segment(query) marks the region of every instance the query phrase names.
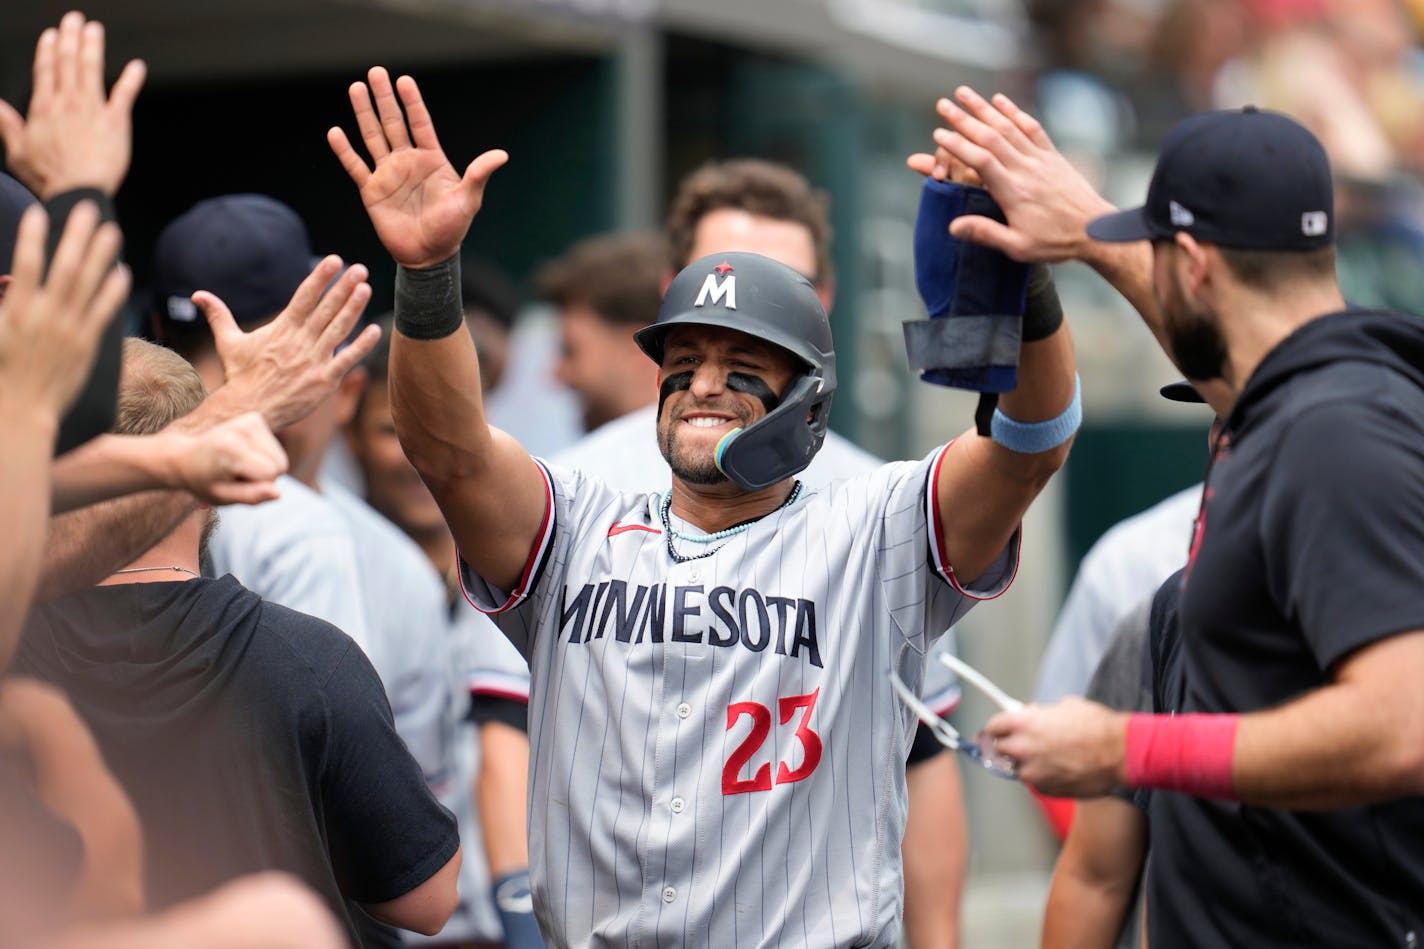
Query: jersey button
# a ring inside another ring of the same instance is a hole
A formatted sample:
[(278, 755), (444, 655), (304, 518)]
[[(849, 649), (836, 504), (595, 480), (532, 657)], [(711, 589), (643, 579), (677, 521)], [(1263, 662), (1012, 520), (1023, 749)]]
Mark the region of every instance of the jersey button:
[(662, 892), (662, 897), (665, 903), (671, 903), (675, 901), (677, 894), (676, 889), (668, 885)]
[(670, 803), (670, 808), (674, 814), (680, 814), (685, 810), (686, 804), (684, 799), (680, 797), (674, 797)]
[(698, 582), (701, 577), (700, 569), (694, 566), (690, 570), (688, 576), (690, 581), (694, 583)]
[(676, 711), (677, 716), (681, 719), (687, 719), (691, 714), (691, 707), (686, 703), (682, 703), (677, 706)]

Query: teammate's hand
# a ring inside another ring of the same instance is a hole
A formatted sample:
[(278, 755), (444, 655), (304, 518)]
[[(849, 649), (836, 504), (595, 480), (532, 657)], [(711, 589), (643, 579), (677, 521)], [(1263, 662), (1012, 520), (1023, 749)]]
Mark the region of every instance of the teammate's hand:
[(410, 269), (428, 268), (455, 255), (482, 203), (484, 188), (491, 175), (509, 159), (507, 153), (498, 149), (485, 152), (472, 161), (461, 176), (449, 162), (438, 141), (431, 118), (413, 78), (401, 75), (393, 88), (387, 71), (378, 65), (368, 72), (368, 83), (354, 82), (348, 91), (360, 134), (374, 165), (374, 170), (359, 156), (340, 127), (330, 128), (327, 136), (330, 147), (356, 185), (380, 240), (398, 264)]
[(105, 33), (101, 24), (73, 11), (64, 16), (58, 28), (45, 29), (37, 44), (33, 68), (33, 85), (27, 118), (6, 102), (0, 100), (0, 135), (12, 173), (43, 200), (78, 187), (93, 187), (112, 197), (127, 174), (131, 156), (133, 105), (147, 74), (142, 60), (128, 62), (106, 99), (104, 88)]
[(338, 353), (337, 349), (354, 328), (371, 296), (366, 267), (355, 263), (340, 274), (342, 259), (333, 255), (322, 260), (298, 288), (287, 307), (270, 322), (250, 332), (241, 331), (225, 303), (208, 291), (199, 291), (191, 298), (208, 320), (227, 381), (211, 398), (219, 398), (237, 411), (259, 410), (272, 430), (277, 431), (307, 415), (375, 345), (380, 335), (379, 327), (371, 324)]
[(173, 480), (170, 486), (186, 490), (203, 502), (216, 505), (261, 503), (279, 497), (275, 479), (288, 470), (288, 457), (261, 415), (254, 411), (225, 421), (201, 432), (189, 433), (176, 428), (166, 429), (152, 437), (170, 440), (172, 452), (170, 468)]
[(975, 171), (1006, 215), (1007, 226), (981, 216), (967, 215), (956, 219), (951, 226), (953, 236), (993, 247), (1015, 260), (1052, 262), (1087, 257), (1092, 245), (1085, 232), (1089, 220), (1115, 210), (1059, 152), (1039, 122), (1000, 93), (989, 102), (964, 85), (954, 91), (959, 105), (947, 98), (939, 100), (936, 110), (951, 128), (934, 130), (935, 156), (912, 156), (911, 168), (932, 175), (951, 158)]
[(1078, 697), (1068, 697), (1050, 706), (1027, 705), (1018, 710), (999, 713), (986, 724), (983, 737), (992, 741), (995, 751), (1014, 760), (1018, 777), (1043, 793), (1054, 796), (1087, 797), (1103, 795), (1125, 782), (1124, 762), (1127, 714)]
[(99, 213), (93, 202), (81, 201), (71, 213), (43, 280), (47, 216), (41, 207), (33, 206), (22, 215), (13, 258), (12, 279), (0, 303), (0, 396), (14, 410), (43, 412), (56, 423), (77, 396), (92, 367), (100, 336), (126, 299), (131, 282), (127, 267), (114, 265), (122, 241), (116, 224), (99, 224)]

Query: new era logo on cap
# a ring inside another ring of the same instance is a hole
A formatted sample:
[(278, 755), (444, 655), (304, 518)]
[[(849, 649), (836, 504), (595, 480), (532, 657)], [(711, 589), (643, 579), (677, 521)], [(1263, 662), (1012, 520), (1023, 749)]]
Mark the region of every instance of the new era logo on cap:
[(1179, 123), (1166, 138), (1142, 207), (1098, 218), (1089, 224), (1088, 235), (1100, 241), (1166, 240), (1182, 231), (1201, 241), (1231, 248), (1253, 250), (1306, 251), (1324, 248), (1333, 243), (1333, 186), (1328, 159), (1319, 141), (1303, 126), (1283, 114), (1248, 108), (1242, 110), (1199, 113)]
[(189, 298), (182, 296), (169, 296), (166, 303), (166, 308), (169, 318), (175, 321), (185, 323), (191, 323), (197, 321), (198, 313), (196, 305)]

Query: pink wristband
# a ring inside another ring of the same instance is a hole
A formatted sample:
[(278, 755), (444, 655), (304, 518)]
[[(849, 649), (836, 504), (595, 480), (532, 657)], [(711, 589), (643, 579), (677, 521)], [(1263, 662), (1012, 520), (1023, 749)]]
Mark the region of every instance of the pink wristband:
[(1232, 779), (1233, 743), (1240, 716), (1232, 714), (1190, 714), (1171, 716), (1138, 713), (1129, 716), (1125, 749), (1126, 782), (1131, 786), (1183, 792), (1197, 797), (1235, 799)]

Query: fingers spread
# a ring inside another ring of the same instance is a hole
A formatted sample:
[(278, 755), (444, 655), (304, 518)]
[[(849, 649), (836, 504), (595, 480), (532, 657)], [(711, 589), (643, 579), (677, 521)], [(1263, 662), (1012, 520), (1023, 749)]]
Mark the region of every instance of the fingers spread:
[(409, 120), (410, 132), (416, 147), (436, 149), (440, 148), (432, 119), (424, 103), (415, 80), (409, 76), (401, 76), (397, 81), (397, 89)]
[(994, 176), (1002, 170), (1002, 166), (991, 152), (972, 141), (963, 134), (945, 129), (936, 129), (932, 136), (937, 146), (937, 156), (941, 148), (950, 157), (974, 170), (984, 180), (992, 181)]
[(359, 189), (363, 187), (369, 179), (371, 174), (370, 170), (351, 145), (344, 131), (338, 127), (332, 127), (327, 134), (327, 141), (340, 164)]
[(113, 270), (122, 242), (121, 234), (117, 225), (111, 222), (101, 225), (90, 240), (79, 263), (79, 268), (73, 280), (73, 299), (84, 304), (92, 301), (100, 287)]
[(990, 147), (1001, 160), (1011, 159), (1014, 154), (1022, 153), (1029, 150), (1030, 144), (1027, 138), (1017, 125), (972, 89), (966, 86), (960, 86), (956, 91), (956, 97), (976, 118), (995, 133), (996, 137)]
[(51, 106), (56, 90), (55, 62), (58, 31), (52, 27), (42, 32), (37, 43), (33, 66), (33, 81), (31, 105), (31, 113), (45, 112)]
[(80, 90), (99, 101), (104, 99), (104, 70), (105, 36), (103, 25), (96, 21), (90, 21), (82, 25), (78, 62), (78, 82)]
[(12, 283), (7, 292), (7, 299), (17, 302), (21, 299), (27, 299), (38, 287), (44, 263), (45, 242), (48, 231), (48, 216), (41, 206), (33, 205), (23, 213), (18, 230), (11, 268)]
[(76, 12), (70, 12), (61, 19), (56, 52), (56, 75), (57, 91), (61, 93), (72, 93), (77, 89), (80, 81), (79, 66), (79, 58), (84, 17)]
[(354, 82), (347, 90), (360, 135), (373, 161), (378, 161), (389, 154), (390, 149), (375, 112), (368, 87), (363, 82)]
[(338, 377), (343, 376), (373, 350), (380, 338), (381, 332), (379, 325), (371, 324), (363, 329), (360, 334), (336, 355), (332, 361), (332, 368)]
[(372, 67), (368, 74), (368, 81), (374, 100), (381, 127), (391, 150), (406, 148), (410, 146), (405, 119), (388, 74), (384, 67)]
[(996, 108), (1013, 122), (1029, 141), (1040, 148), (1053, 149), (1054, 145), (1047, 133), (1037, 119), (1017, 106), (1008, 96), (998, 92), (992, 100)]
[(98, 224), (99, 210), (94, 201), (84, 200), (78, 203), (69, 215), (60, 239), (51, 259), (46, 279), (46, 288), (58, 291), (66, 301), (74, 301), (81, 291), (77, 284), (77, 278), (92, 236)]
[(342, 262), (340, 257), (332, 255), (323, 258), (299, 286), (281, 316), (294, 317), (299, 321), (304, 323), (313, 310), (317, 308), (325, 288), (340, 270)]

